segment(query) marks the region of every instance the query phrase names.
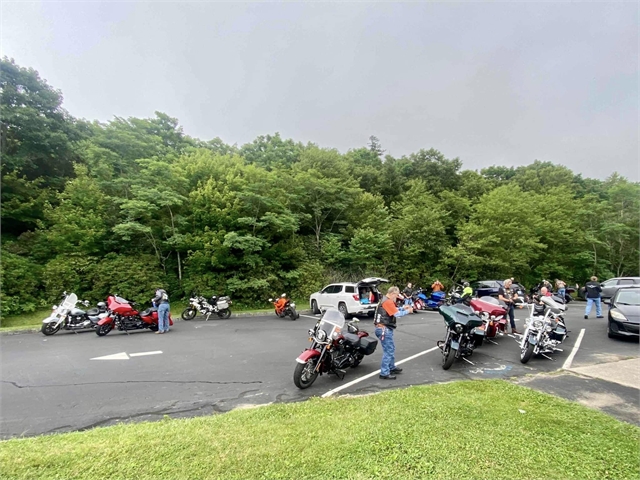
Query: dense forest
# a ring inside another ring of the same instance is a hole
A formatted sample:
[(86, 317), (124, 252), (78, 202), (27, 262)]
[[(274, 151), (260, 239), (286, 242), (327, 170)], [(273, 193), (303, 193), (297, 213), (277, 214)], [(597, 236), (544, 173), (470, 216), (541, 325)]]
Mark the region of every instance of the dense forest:
[(2, 244), (1, 249), (1, 315), (31, 311), (58, 298), (64, 289), (94, 301), (112, 293), (147, 302), (156, 286), (164, 286), (175, 300), (193, 292), (228, 294), (241, 305), (265, 305), (267, 296), (284, 292), (302, 298), (330, 281), (357, 279), (372, 275), (386, 277), (397, 283), (429, 284), (436, 277), (446, 284), (462, 278), (471, 280), (512, 277), (528, 285), (543, 278), (564, 278), (568, 283), (583, 282), (590, 276), (639, 275), (640, 186), (614, 173), (604, 181), (579, 176), (564, 166), (538, 161), (523, 167), (494, 166), (480, 171), (464, 170), (460, 158), (449, 159), (432, 147), (398, 158), (386, 155), (380, 141), (372, 135), (367, 145), (344, 152), (283, 138), (278, 134), (261, 136), (242, 146), (225, 144), (220, 138), (205, 141), (186, 136), (177, 120), (157, 111), (153, 119), (116, 118), (105, 124), (75, 118), (62, 108), (62, 94), (33, 71), (6, 58), (1, 61)]

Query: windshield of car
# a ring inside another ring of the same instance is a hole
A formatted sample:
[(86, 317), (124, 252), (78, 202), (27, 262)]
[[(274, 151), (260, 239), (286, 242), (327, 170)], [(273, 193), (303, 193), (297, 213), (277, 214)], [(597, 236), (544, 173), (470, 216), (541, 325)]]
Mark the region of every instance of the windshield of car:
[(640, 306), (640, 288), (639, 290), (621, 291), (619, 292), (615, 303), (619, 305), (633, 305)]

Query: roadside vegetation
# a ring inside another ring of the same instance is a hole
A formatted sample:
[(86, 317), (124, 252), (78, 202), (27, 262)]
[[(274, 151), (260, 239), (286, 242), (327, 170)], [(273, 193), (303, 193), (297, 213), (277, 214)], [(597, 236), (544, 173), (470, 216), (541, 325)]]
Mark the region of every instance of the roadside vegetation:
[(437, 277), (448, 287), (452, 281), (515, 278), (528, 287), (545, 278), (583, 284), (594, 273), (602, 279), (618, 275), (637, 275), (640, 226), (640, 185), (613, 173), (607, 180), (585, 178), (560, 165), (537, 161), (525, 166), (492, 166), (479, 171), (465, 170), (460, 158), (447, 158), (431, 145), (403, 157), (392, 157), (375, 136), (346, 152), (265, 134), (242, 146), (225, 144), (221, 139), (199, 140), (184, 133), (177, 119), (160, 112), (148, 119), (118, 117), (104, 123), (75, 118), (62, 108), (63, 95), (35, 72), (4, 57), (0, 62), (2, 236), (0, 306), (3, 317), (36, 311), (57, 301), (64, 289), (96, 303), (114, 293), (145, 305), (157, 286), (165, 287), (172, 301), (188, 298), (189, 293), (230, 295), (236, 307), (264, 308), (268, 297), (286, 292), (293, 298), (305, 298), (331, 281), (356, 281), (368, 276), (380, 276), (398, 284), (430, 285)]
[(640, 429), (588, 408), (500, 380), (490, 381), (469, 381), (410, 388), (361, 397), (311, 400), (292, 404), (277, 404), (212, 416), (107, 427), (87, 431), (0, 442), (0, 467), (4, 479), (74, 478), (79, 479), (133, 478), (138, 479), (256, 479), (263, 478), (298, 479), (433, 478), (477, 479), (569, 478), (598, 480), (636, 478), (640, 467), (638, 452)]

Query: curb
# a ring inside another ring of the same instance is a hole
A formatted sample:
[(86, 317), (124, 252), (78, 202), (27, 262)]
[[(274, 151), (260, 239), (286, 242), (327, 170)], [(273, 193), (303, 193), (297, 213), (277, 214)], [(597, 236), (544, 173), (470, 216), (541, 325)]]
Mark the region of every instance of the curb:
[[(40, 333), (42, 329), (38, 328), (27, 328), (23, 329), (15, 330), (0, 331), (0, 336), (6, 336), (23, 334), (36, 333)], [(248, 312), (232, 313), (230, 318), (242, 318), (249, 317), (268, 316), (274, 313), (271, 311), (265, 311), (263, 312)], [(303, 310), (298, 312), (299, 314), (312, 315), (311, 310)], [(173, 320), (175, 321), (184, 322), (179, 316)]]

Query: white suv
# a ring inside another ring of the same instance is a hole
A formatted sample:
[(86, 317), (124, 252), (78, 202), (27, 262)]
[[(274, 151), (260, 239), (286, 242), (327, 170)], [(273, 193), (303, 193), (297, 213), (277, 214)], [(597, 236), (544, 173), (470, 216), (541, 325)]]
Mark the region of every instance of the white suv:
[(310, 297), (310, 307), (313, 313), (318, 313), (330, 307), (338, 309), (347, 319), (354, 315), (372, 315), (382, 295), (378, 290), (378, 285), (382, 283), (388, 283), (388, 280), (376, 277), (364, 279), (356, 283), (334, 283), (327, 286), (319, 292), (313, 293)]

